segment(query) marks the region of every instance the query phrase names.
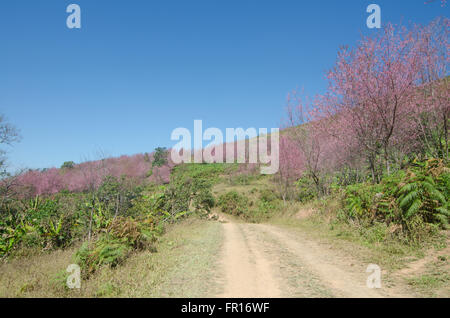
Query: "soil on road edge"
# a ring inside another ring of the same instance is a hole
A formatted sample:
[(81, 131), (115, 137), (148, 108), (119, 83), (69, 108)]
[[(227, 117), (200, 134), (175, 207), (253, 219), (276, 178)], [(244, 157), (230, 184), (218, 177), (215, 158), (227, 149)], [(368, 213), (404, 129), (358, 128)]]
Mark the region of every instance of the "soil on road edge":
[(389, 297), (411, 297), (402, 290), (396, 288), (383, 286), (379, 289), (372, 289), (367, 287), (366, 283), (368, 276), (372, 273), (366, 273), (366, 269), (369, 264), (364, 264), (348, 257), (344, 257), (326, 245), (320, 244), (311, 239), (280, 227), (263, 224), (256, 224), (236, 223), (227, 219), (223, 224), (224, 234), (224, 243), (219, 267), (223, 275), (223, 292), (216, 297), (235, 298), (320, 297), (347, 297), (366, 298)]

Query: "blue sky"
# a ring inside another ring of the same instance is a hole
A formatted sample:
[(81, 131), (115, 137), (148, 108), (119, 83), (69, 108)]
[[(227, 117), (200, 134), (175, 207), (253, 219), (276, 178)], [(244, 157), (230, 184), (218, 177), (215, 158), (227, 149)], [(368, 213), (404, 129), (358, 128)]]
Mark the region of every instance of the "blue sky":
[[(86, 158), (94, 159), (99, 149), (111, 156), (149, 152), (158, 146), (171, 147), (170, 134), (177, 127), (193, 128), (193, 119), (202, 119), (204, 128), (217, 127), (225, 131), (225, 127), (278, 127), (284, 115), (286, 94), (297, 87), (312, 95), (325, 90), (324, 72), (333, 65), (339, 45), (354, 44), (361, 33), (377, 32), (366, 28), (366, 7), (373, 2), (381, 6), (383, 21), (427, 23), (439, 15), (448, 15), (449, 7), (441, 8), (439, 1), (425, 6), (424, 0), (344, 0), (303, 1), (297, 0), (75, 0), (68, 1), (60, 0), (3, 0), (0, 4), (0, 112), (21, 130), (23, 141), (7, 151), (12, 169), (59, 166), (69, 160), (79, 162)], [(66, 6), (77, 3), (82, 9), (82, 27), (79, 31), (66, 27)]]

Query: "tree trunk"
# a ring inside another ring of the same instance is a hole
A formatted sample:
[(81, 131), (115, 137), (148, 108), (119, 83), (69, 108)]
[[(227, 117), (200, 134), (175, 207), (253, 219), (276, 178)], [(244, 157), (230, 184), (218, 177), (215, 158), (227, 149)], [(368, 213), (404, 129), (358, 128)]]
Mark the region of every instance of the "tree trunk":
[(92, 227), (93, 215), (95, 207), (95, 200), (93, 196), (91, 203), (92, 201), (92, 206), (90, 216), (89, 226), (88, 237), (88, 242), (92, 241), (91, 240)]
[(390, 175), (390, 168), (388, 152), (387, 147), (388, 149), (388, 144), (389, 143), (385, 142), (384, 149), (384, 153), (385, 163), (386, 167), (387, 175)]
[(446, 114), (444, 112), (444, 129), (445, 147), (445, 159), (447, 163), (448, 161), (448, 121)]
[(91, 210), (90, 217), (89, 225), (88, 238), (89, 243), (91, 240), (91, 233), (92, 227), (93, 211), (93, 207)]
[(115, 212), (114, 219), (116, 218), (119, 212), (119, 208), (121, 199), (120, 194), (117, 194), (116, 201), (116, 210)]
[(375, 164), (371, 157), (369, 160), (370, 168), (372, 176), (372, 181), (375, 185), (376, 181), (376, 177)]

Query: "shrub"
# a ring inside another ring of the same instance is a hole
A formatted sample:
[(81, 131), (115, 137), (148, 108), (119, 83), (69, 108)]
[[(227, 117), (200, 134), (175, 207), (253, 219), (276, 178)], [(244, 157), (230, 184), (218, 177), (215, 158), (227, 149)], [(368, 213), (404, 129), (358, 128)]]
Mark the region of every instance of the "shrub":
[(104, 234), (93, 246), (89, 246), (89, 242), (85, 242), (76, 253), (75, 258), (75, 262), (82, 268), (82, 276), (86, 279), (103, 265), (107, 265), (114, 267), (124, 260), (131, 250), (131, 248), (121, 240), (114, 239)]
[(167, 151), (165, 147), (159, 147), (155, 149), (155, 151), (153, 157), (152, 167), (160, 167), (166, 164), (167, 162), (168, 151)]
[(171, 218), (175, 219), (179, 217), (181, 213), (195, 212), (201, 215), (205, 215), (208, 214), (215, 203), (214, 198), (211, 191), (212, 187), (212, 181), (203, 177), (194, 177), (196, 178), (187, 177), (183, 174), (178, 173), (173, 176), (170, 184), (165, 188), (163, 197), (158, 208), (168, 213)]
[(436, 232), (437, 227), (447, 227), (450, 215), (450, 208), (448, 199), (449, 189), (449, 170), (444, 164), (442, 160), (430, 159), (424, 162), (413, 161), (406, 171), (400, 171), (389, 176), (385, 176), (379, 184), (364, 183), (348, 186), (344, 190), (343, 202), (344, 206), (344, 214), (340, 214), (340, 218), (355, 219), (367, 224), (384, 223), (388, 226), (395, 224), (398, 226), (391, 226), (392, 231), (398, 235), (403, 234), (414, 241), (420, 241), (425, 237)]
[(317, 189), (314, 183), (310, 177), (304, 176), (306, 177), (301, 177), (296, 183), (297, 197), (300, 202), (307, 202), (312, 200), (318, 198), (319, 194), (318, 195)]
[(249, 201), (247, 197), (239, 194), (235, 191), (232, 191), (220, 196), (218, 200), (218, 205), (221, 209), (222, 212), (233, 215), (238, 216), (245, 215), (248, 211)]
[(255, 178), (253, 175), (243, 174), (237, 174), (239, 175), (231, 176), (229, 180), (231, 185), (249, 185), (251, 181)]
[(376, 214), (376, 210), (374, 207), (375, 200), (380, 196), (380, 187), (376, 185), (363, 183), (346, 187), (345, 192), (345, 208), (349, 217), (355, 219), (361, 220), (374, 219)]
[[(398, 194), (398, 203), (403, 212), (402, 216), (406, 224), (417, 213), (424, 222), (438, 224), (442, 226), (448, 225), (450, 215), (449, 210), (449, 204), (445, 195), (447, 189), (449, 175), (441, 161), (435, 159), (429, 160), (424, 163), (418, 163), (407, 172), (406, 180), (399, 185)], [(444, 183), (443, 187), (438, 183)]]
[(85, 242), (75, 254), (75, 262), (81, 267), (84, 277), (87, 278), (103, 265), (114, 267), (123, 262), (126, 258), (133, 250), (152, 249), (156, 238), (157, 232), (154, 231), (154, 224), (152, 220), (146, 220), (139, 222), (131, 218), (125, 218), (119, 217), (113, 220), (106, 233), (102, 233), (94, 243)]
[(141, 191), (141, 187), (135, 186), (131, 181), (124, 176), (120, 178), (117, 178), (113, 176), (106, 176), (96, 193), (96, 201), (100, 203), (106, 215), (109, 217), (120, 215), (127, 215), (128, 210), (132, 207), (132, 200), (137, 197), (138, 197)]
[(136, 249), (140, 249), (149, 248), (156, 238), (155, 232), (153, 231), (155, 226), (151, 218), (145, 219), (140, 222), (130, 218), (117, 217), (119, 218), (114, 219), (109, 227), (108, 232), (113, 237), (121, 240), (125, 240), (126, 244)]
[(61, 169), (70, 169), (74, 168), (75, 164), (73, 161), (66, 161), (66, 163), (65, 161), (61, 167)]
[(261, 201), (269, 203), (277, 200), (278, 199), (277, 194), (273, 191), (269, 189), (264, 189), (260, 191), (260, 195), (259, 197)]
[(220, 175), (226, 172), (226, 171), (230, 165), (226, 164), (215, 163), (213, 164), (182, 164), (175, 167), (172, 172), (172, 178), (178, 178), (189, 179), (187, 178), (196, 179), (200, 179), (209, 180), (212, 184), (217, 183), (220, 179)]

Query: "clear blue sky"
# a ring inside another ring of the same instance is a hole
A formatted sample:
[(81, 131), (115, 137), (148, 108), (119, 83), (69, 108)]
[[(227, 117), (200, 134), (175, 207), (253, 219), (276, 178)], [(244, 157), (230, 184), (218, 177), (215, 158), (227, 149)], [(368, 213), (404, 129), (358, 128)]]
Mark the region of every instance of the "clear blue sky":
[[(0, 111), (22, 131), (23, 141), (9, 151), (9, 160), (13, 168), (41, 168), (61, 165), (65, 161), (72, 160), (78, 162), (87, 157), (92, 158), (95, 151), (101, 149), (109, 155), (133, 154), (152, 151), (157, 146), (171, 147), (170, 134), (175, 127), (193, 128), (193, 119), (202, 119), (205, 127), (229, 127), (278, 127), (283, 116), (286, 94), (298, 86), (311, 96), (325, 89), (324, 71), (333, 66), (339, 45), (356, 43), (360, 33), (375, 32), (366, 28), (366, 8), (371, 2), (381, 5), (383, 22), (408, 22), (427, 23), (439, 15), (448, 15), (449, 8), (441, 8), (439, 1), (425, 6), (424, 0), (347, 0), (343, 1), (259, 0), (70, 0), (2, 0), (0, 4)], [(66, 27), (66, 7), (71, 3), (79, 4), (82, 10), (82, 30), (71, 30)]]

